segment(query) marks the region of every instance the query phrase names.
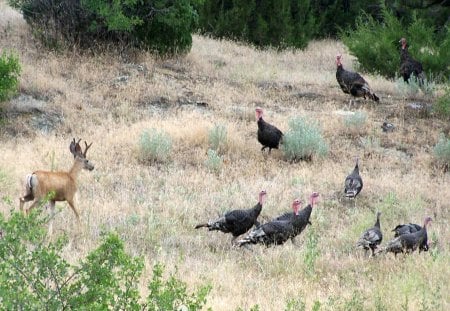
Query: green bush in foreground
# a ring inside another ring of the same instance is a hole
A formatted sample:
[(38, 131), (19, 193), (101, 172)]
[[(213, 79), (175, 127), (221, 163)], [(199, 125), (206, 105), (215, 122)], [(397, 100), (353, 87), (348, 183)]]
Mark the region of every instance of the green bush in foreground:
[(170, 137), (167, 133), (163, 131), (159, 131), (155, 129), (151, 129), (143, 132), (141, 135), (139, 143), (141, 160), (148, 162), (158, 162), (163, 163), (169, 160), (172, 149), (172, 141)]
[(328, 152), (328, 147), (322, 136), (318, 126), (313, 122), (300, 117), (289, 120), (289, 129), (283, 137), (282, 150), (286, 159), (290, 161), (308, 160), (312, 160), (313, 156), (324, 157)]
[(36, 210), (27, 217), (13, 211), (8, 221), (0, 214), (1, 237), (0, 242), (0, 310), (176, 310), (186, 306), (185, 310), (199, 310), (206, 302), (206, 297), (210, 291), (211, 286), (202, 286), (193, 294), (188, 293), (186, 284), (172, 275), (167, 279), (163, 278), (164, 267), (157, 263), (153, 268), (153, 276), (149, 283), (149, 293), (144, 303), (140, 296), (138, 285), (144, 266), (142, 258), (129, 256), (125, 251), (123, 243), (117, 235), (112, 233), (105, 235), (100, 246), (92, 251), (78, 264), (72, 265), (60, 255), (68, 240), (66, 236), (59, 237), (55, 242), (47, 241), (45, 226), (47, 219), (43, 218)]
[(3, 52), (0, 58), (0, 102), (7, 100), (10, 96), (14, 95), (17, 90), (19, 82), (19, 78), (21, 70), (21, 67), (19, 62), (18, 57), (11, 53)]

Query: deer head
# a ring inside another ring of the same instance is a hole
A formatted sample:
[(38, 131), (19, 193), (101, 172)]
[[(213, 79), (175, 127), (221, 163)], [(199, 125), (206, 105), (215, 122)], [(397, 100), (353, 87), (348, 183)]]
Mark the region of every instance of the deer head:
[(87, 158), (87, 152), (90, 147), (91, 147), (92, 143), (92, 141), (89, 145), (85, 140), (85, 149), (86, 150), (82, 151), (82, 148), (79, 143), (80, 143), (81, 139), (80, 139), (76, 142), (75, 138), (74, 137), (69, 147), (70, 151), (74, 156), (75, 160), (77, 160), (83, 163), (83, 169), (87, 169), (87, 170), (91, 171), (95, 168), (94, 167)]

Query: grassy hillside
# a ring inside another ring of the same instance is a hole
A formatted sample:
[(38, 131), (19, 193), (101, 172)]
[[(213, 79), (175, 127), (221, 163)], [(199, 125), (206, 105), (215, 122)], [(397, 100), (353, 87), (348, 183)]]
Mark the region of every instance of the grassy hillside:
[[(441, 132), (449, 133), (450, 124), (425, 113), (419, 113), (407, 107), (410, 103), (432, 104), (435, 98), (419, 93), (411, 97), (394, 82), (380, 77), (364, 75), (381, 100), (377, 103), (360, 101), (348, 109), (349, 96), (342, 93), (335, 79), (335, 55), (342, 52), (344, 67), (352, 69), (353, 59), (340, 42), (329, 40), (312, 42), (305, 51), (287, 52), (261, 51), (236, 43), (195, 36), (192, 51), (184, 57), (169, 60), (157, 59), (148, 54), (122, 55), (118, 52), (94, 56), (48, 52), (31, 39), (30, 31), (19, 14), (0, 1), (0, 49), (17, 51), (23, 67), (20, 88), (21, 98), (2, 104), (4, 118), (0, 127), (0, 211), (7, 214), (12, 206), (18, 208), (25, 175), (37, 169), (68, 170), (74, 160), (67, 147), (74, 136), (94, 143), (88, 153), (96, 168), (80, 175), (77, 205), (81, 213), (81, 228), (66, 203), (58, 203), (59, 211), (53, 225), (54, 234), (65, 232), (72, 236), (64, 255), (76, 262), (97, 245), (102, 231), (115, 229), (124, 240), (130, 253), (145, 257), (147, 266), (141, 286), (144, 293), (153, 263), (162, 261), (169, 271), (176, 271), (191, 286), (208, 283), (214, 286), (206, 304), (214, 310), (247, 310), (257, 304), (261, 310), (281, 310), (289, 299), (301, 299), (308, 311), (320, 302), (322, 310), (450, 310), (450, 249), (449, 245), (450, 173), (444, 173), (434, 161), (433, 148)], [(231, 235), (194, 229), (195, 224), (215, 217), (228, 209), (253, 207), (262, 188), (269, 193), (260, 218), (267, 220), (287, 210), (295, 197), (306, 199), (312, 191), (320, 191), (320, 201), (311, 218), (312, 224), (297, 239), (298, 246), (291, 244), (269, 248), (254, 246), (251, 251), (230, 246)], [(265, 120), (287, 132), (290, 118), (301, 116), (317, 121), (330, 150), (327, 157), (310, 162), (288, 163), (280, 150), (273, 150), (271, 155), (263, 154), (256, 139), (255, 106), (265, 108)], [(429, 252), (394, 258), (392, 254), (368, 258), (354, 245), (360, 234), (374, 223), (377, 210), (382, 211), (381, 224), (385, 243), (393, 237), (392, 229), (399, 223), (413, 222), (421, 224), (426, 214), (434, 218), (428, 234), (434, 242)], [(153, 128), (163, 130), (173, 139), (173, 151), (165, 164), (142, 162), (139, 156), (139, 139), (143, 131)], [(209, 132), (217, 124), (227, 129), (227, 142), (223, 154), (223, 168), (216, 173), (206, 166)], [(355, 203), (342, 198), (344, 178), (354, 167), (354, 156), (359, 156), (364, 189)], [(364, 113), (368, 120), (354, 128), (344, 121), (349, 110)], [(397, 125), (393, 133), (383, 133), (380, 127), (385, 119)], [(22, 109), (31, 99), (40, 100), (29, 109)]]

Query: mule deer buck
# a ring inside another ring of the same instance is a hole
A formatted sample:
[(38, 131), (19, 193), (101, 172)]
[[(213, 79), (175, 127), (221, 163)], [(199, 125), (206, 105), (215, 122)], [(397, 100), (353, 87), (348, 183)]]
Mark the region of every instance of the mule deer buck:
[(26, 212), (27, 213), (33, 208), (44, 202), (46, 197), (50, 194), (49, 200), (51, 209), (52, 216), (54, 215), (55, 201), (67, 201), (67, 202), (75, 214), (79, 222), (79, 215), (74, 203), (74, 196), (77, 190), (76, 181), (81, 170), (84, 169), (91, 171), (95, 168), (86, 157), (86, 154), (92, 143), (88, 145), (85, 140), (85, 149), (83, 153), (80, 143), (81, 139), (79, 139), (77, 143), (74, 138), (70, 145), (70, 151), (74, 156), (74, 162), (70, 170), (66, 172), (64, 171), (55, 172), (39, 170), (27, 175), (25, 187), (26, 189), (26, 194), (20, 198), (20, 210), (23, 211), (24, 203), (34, 200), (30, 207)]

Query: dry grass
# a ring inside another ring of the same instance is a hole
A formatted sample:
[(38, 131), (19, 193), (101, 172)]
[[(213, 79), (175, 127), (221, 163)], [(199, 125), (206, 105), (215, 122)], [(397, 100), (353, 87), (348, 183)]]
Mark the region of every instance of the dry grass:
[[(127, 57), (113, 53), (97, 56), (50, 53), (36, 47), (23, 19), (0, 1), (0, 47), (18, 52), (22, 65), (21, 92), (47, 101), (46, 110), (56, 112), (65, 118), (63, 124), (49, 134), (40, 133), (29, 122), (33, 115), (13, 115), (1, 129), (0, 180), (1, 198), (12, 198), (17, 205), (24, 175), (36, 169), (65, 169), (70, 167), (72, 159), (67, 148), (72, 137), (80, 137), (94, 142), (89, 155), (96, 167), (91, 173), (83, 172), (80, 178), (77, 203), (82, 216), (82, 227), (78, 228), (73, 214), (64, 202), (56, 205), (62, 208), (54, 223), (54, 232), (64, 231), (73, 237), (66, 249), (67, 258), (77, 261), (98, 245), (101, 230), (114, 230), (120, 233), (131, 253), (146, 257), (148, 275), (154, 262), (164, 262), (171, 271), (176, 266), (182, 279), (192, 287), (209, 282), (214, 286), (207, 303), (215, 310), (247, 309), (256, 304), (263, 310), (280, 310), (288, 299), (302, 297), (309, 310), (316, 300), (321, 301), (322, 310), (349, 310), (360, 296), (365, 309), (375, 309), (377, 303), (389, 310), (401, 310), (407, 295), (410, 310), (421, 310), (427, 303), (432, 310), (449, 310), (450, 249), (449, 244), (450, 176), (439, 171), (433, 162), (432, 149), (446, 124), (440, 120), (413, 115), (405, 108), (408, 102), (395, 88), (395, 83), (379, 77), (364, 75), (382, 100), (377, 104), (360, 102), (352, 110), (360, 110), (368, 114), (364, 128), (349, 135), (343, 117), (349, 98), (341, 92), (336, 82), (334, 58), (337, 52), (343, 53), (347, 69), (351, 67), (351, 57), (340, 42), (331, 40), (312, 42), (305, 51), (259, 51), (247, 46), (195, 36), (192, 50), (187, 56), (169, 60), (156, 59), (146, 53)], [(321, 192), (321, 202), (312, 215), (313, 228), (308, 228), (297, 240), (299, 247), (289, 244), (272, 248), (253, 247), (253, 252), (230, 247), (230, 236), (192, 229), (198, 221), (211, 219), (227, 209), (252, 207), (261, 188), (268, 191), (267, 203), (262, 212), (262, 219), (268, 219), (287, 210), (293, 197), (305, 198), (313, 190)], [(254, 106), (264, 106), (267, 120), (285, 131), (290, 118), (299, 115), (318, 120), (331, 152), (326, 159), (309, 163), (289, 163), (283, 160), (281, 151), (274, 150), (271, 156), (262, 155), (256, 137)], [(386, 241), (393, 237), (390, 229), (401, 222), (421, 222), (426, 214), (435, 219), (429, 231), (438, 238), (434, 257), (428, 253), (396, 258), (390, 255), (368, 259), (353, 246), (363, 230), (374, 223), (376, 209), (383, 212), (381, 222)], [(169, 164), (145, 165), (139, 161), (138, 141), (143, 129), (161, 128), (172, 136), (174, 150)], [(226, 125), (228, 137), (223, 169), (217, 175), (207, 170), (208, 131), (216, 124)], [(355, 205), (342, 199), (343, 179), (353, 169), (355, 155), (360, 156), (361, 170), (365, 186)], [(318, 237), (315, 273), (310, 275), (305, 261), (307, 230), (314, 230)], [(379, 127), (386, 118), (398, 127), (394, 133), (384, 134)], [(11, 207), (2, 199), (0, 210), (6, 214)], [(414, 101), (430, 102), (427, 97), (420, 95)], [(145, 278), (141, 288), (145, 292)]]

